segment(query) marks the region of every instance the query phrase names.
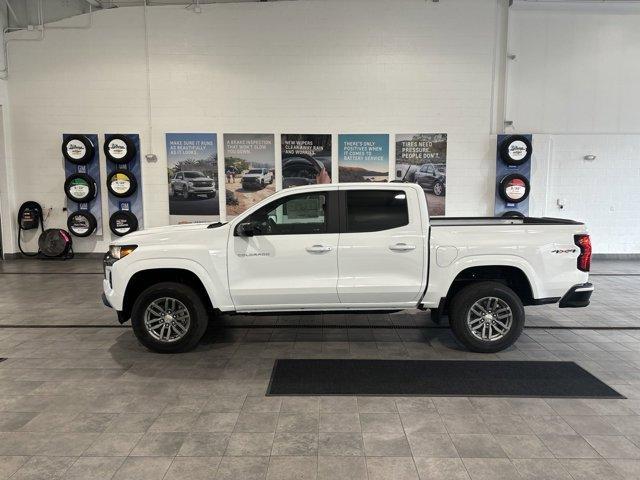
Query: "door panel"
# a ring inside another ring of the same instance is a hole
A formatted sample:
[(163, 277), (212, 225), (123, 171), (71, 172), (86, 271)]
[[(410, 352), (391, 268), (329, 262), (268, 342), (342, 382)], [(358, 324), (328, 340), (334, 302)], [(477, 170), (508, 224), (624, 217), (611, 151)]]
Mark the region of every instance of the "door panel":
[[(339, 267), (338, 294), (343, 304), (378, 304), (390, 306), (416, 302), (422, 293), (424, 273), (424, 234), (417, 205), (416, 191), (375, 190), (347, 190), (341, 198), (346, 204), (346, 219), (342, 224), (338, 252)], [(387, 198), (372, 198), (381, 192), (387, 192)], [(367, 197), (367, 193), (351, 193), (353, 192), (373, 192), (372, 196)]]
[(228, 271), (230, 291), (237, 310), (268, 310), (308, 308), (339, 305), (337, 290), (337, 248), (338, 244), (337, 209), (337, 191), (292, 195), (278, 199), (257, 211), (241, 223), (249, 223), (253, 228), (254, 236), (231, 235), (228, 252)]

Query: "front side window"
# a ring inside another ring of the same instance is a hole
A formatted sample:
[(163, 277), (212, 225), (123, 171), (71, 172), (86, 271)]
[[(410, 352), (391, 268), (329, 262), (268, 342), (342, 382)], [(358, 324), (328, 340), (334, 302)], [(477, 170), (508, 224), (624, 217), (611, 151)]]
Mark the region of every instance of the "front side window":
[(253, 224), (254, 235), (281, 235), (326, 233), (327, 229), (326, 218), (326, 193), (312, 193), (295, 195), (276, 200), (250, 215), (243, 223), (249, 222)]
[(363, 232), (373, 232), (396, 228), (409, 224), (409, 219), (406, 195), (404, 191), (390, 190), (347, 190), (346, 194), (347, 212), (346, 232), (350, 233)]

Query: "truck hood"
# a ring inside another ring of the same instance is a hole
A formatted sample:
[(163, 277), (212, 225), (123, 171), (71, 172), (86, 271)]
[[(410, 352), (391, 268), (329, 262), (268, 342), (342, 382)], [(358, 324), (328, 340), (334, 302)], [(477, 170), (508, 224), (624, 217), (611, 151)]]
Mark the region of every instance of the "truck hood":
[(242, 178), (258, 178), (264, 176), (263, 174), (244, 174)]
[(113, 245), (118, 245), (168, 243), (172, 243), (183, 236), (196, 235), (196, 232), (200, 232), (208, 229), (210, 225), (217, 225), (211, 229), (214, 229), (227, 224), (207, 223), (188, 224), (172, 225), (168, 226), (156, 227), (133, 232), (112, 242)]

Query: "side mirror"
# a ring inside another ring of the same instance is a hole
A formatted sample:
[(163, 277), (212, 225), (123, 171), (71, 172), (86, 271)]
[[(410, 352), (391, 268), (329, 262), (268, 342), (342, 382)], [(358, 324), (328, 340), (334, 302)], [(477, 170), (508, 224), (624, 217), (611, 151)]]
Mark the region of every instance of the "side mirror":
[(245, 222), (247, 223), (243, 223), (238, 226), (238, 234), (241, 236), (251, 237), (255, 235), (254, 234), (255, 228), (253, 223), (251, 222)]

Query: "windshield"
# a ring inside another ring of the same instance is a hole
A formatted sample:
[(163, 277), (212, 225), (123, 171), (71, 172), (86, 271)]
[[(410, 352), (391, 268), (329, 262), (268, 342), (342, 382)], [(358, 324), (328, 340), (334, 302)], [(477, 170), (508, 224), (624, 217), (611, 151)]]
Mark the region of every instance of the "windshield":
[(187, 178), (196, 178), (205, 177), (205, 175), (200, 172), (184, 172), (184, 177)]
[(260, 169), (252, 169), (247, 172), (250, 174), (261, 174), (262, 172), (262, 170)]

